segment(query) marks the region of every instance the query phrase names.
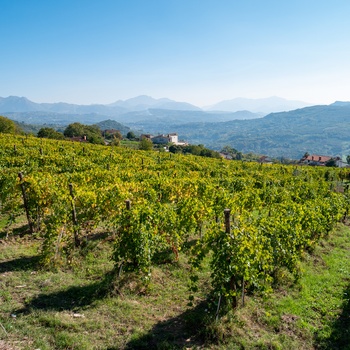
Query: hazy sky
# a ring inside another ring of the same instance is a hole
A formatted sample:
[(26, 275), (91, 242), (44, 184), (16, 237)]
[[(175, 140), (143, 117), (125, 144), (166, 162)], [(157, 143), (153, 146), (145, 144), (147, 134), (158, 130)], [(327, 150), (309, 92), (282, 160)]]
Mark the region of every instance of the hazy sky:
[(35, 102), (110, 103), (144, 94), (157, 98), (165, 97), (202, 106), (209, 105), (221, 100), (239, 97), (256, 98), (275, 96), (315, 103), (331, 103), (337, 100), (350, 100), (350, 0), (0, 0), (0, 41), (1, 45), (0, 62), (0, 97), (6, 97), (10, 95), (24, 96)]

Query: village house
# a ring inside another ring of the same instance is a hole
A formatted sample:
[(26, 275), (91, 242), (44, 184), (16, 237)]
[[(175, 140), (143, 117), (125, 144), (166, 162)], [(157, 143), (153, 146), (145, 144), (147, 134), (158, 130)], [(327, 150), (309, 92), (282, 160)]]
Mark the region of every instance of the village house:
[(349, 166), (349, 164), (348, 163), (343, 161), (339, 158), (337, 159), (336, 160), (336, 166), (340, 168), (350, 167)]
[(233, 160), (234, 158), (232, 155), (226, 152), (222, 152), (218, 154), (223, 158), (227, 160)]
[(261, 156), (258, 161), (260, 163), (269, 164), (273, 164), (273, 160), (270, 157), (266, 156)]
[(145, 139), (152, 140), (153, 136), (150, 134), (141, 134), (140, 138), (141, 140)]
[(340, 157), (335, 157), (325, 156), (314, 154), (308, 155), (310, 154), (306, 154), (300, 159), (299, 164), (302, 164), (314, 166), (326, 166), (328, 161), (334, 160), (337, 167), (348, 167), (347, 163), (343, 162)]
[(310, 165), (325, 166), (326, 163), (332, 159), (332, 157), (319, 155), (315, 154), (309, 155), (310, 154), (306, 154), (300, 159), (299, 163), (301, 164)]
[(170, 137), (167, 135), (161, 134), (156, 136), (155, 136), (151, 138), (152, 142), (155, 144), (166, 144), (170, 142)]
[(88, 141), (86, 136), (80, 137), (82, 136), (74, 136), (70, 138), (71, 141), (76, 142), (80, 142), (87, 143)]
[(143, 134), (141, 135), (141, 139), (147, 139), (151, 140), (154, 144), (166, 144), (171, 143), (175, 145), (188, 145), (188, 143), (184, 141), (179, 141), (178, 138), (178, 134), (176, 133), (171, 133), (169, 134), (162, 134), (155, 136), (150, 135), (152, 134)]

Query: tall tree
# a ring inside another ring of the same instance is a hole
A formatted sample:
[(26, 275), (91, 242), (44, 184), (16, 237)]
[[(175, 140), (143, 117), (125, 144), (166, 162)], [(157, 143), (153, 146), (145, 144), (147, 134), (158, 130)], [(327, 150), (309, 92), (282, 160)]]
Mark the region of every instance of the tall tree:
[(151, 150), (153, 149), (153, 145), (152, 141), (146, 138), (145, 138), (141, 140), (139, 144), (139, 149), (142, 150)]
[(64, 139), (64, 135), (61, 133), (57, 131), (52, 128), (46, 127), (39, 129), (37, 136), (41, 138), (45, 138), (61, 140)]
[(3, 133), (15, 133), (20, 132), (20, 129), (17, 124), (13, 121), (5, 117), (1, 116), (0, 117), (0, 132)]
[(97, 125), (85, 125), (77, 122), (69, 125), (67, 127), (64, 131), (64, 135), (67, 137), (82, 137), (80, 138), (86, 137), (87, 141), (91, 143), (98, 144), (104, 144), (104, 142), (101, 131)]

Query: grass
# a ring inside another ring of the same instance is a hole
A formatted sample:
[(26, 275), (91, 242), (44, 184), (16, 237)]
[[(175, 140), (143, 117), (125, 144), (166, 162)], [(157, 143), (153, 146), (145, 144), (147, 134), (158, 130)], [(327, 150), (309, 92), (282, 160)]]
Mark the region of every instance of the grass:
[(138, 149), (139, 147), (139, 141), (122, 140), (121, 142), (121, 146), (126, 147), (132, 148), (134, 149)]
[(225, 316), (214, 328), (214, 334), (222, 344), (222, 348), (233, 349), (350, 349), (350, 307), (349, 303), (350, 281), (350, 229), (345, 226), (339, 226), (329, 239), (321, 242), (311, 254), (305, 253), (301, 266), (303, 273), (298, 283), (293, 283), (293, 279), (286, 273), (281, 278), (281, 283), (277, 287), (273, 294), (265, 298), (250, 296), (246, 307), (240, 309)]
[(11, 235), (7, 240), (3, 235), (0, 242), (0, 349), (6, 345), (18, 349), (232, 349), (350, 349), (350, 239), (350, 228), (342, 224), (331, 236), (329, 240), (322, 241), (312, 254), (305, 253), (301, 266), (303, 273), (297, 284), (287, 272), (281, 271), (280, 282), (270, 296), (248, 295), (245, 306), (229, 312), (216, 322), (212, 314), (208, 313), (209, 271), (204, 270), (201, 276), (201, 286), (193, 307), (188, 307), (188, 266), (185, 256), (181, 255), (178, 263), (164, 265), (154, 268), (151, 284), (146, 288), (138, 282), (137, 276), (125, 275), (111, 288), (107, 289), (109, 272), (114, 268), (109, 259), (111, 252), (111, 241), (100, 241), (82, 258), (76, 258), (73, 268), (61, 271), (46, 271), (40, 269), (38, 255), (40, 240), (26, 235)]

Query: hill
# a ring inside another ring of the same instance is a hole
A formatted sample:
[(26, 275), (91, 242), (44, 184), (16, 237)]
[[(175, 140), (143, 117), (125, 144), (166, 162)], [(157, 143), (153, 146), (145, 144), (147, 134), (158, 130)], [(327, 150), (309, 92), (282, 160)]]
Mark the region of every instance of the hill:
[(101, 104), (82, 105), (65, 103), (64, 102), (54, 103), (36, 103), (31, 101), (24, 97), (10, 96), (6, 98), (0, 97), (0, 113), (17, 112), (47, 112), (65, 114), (100, 114), (114, 117), (124, 113), (135, 111), (145, 111), (150, 108), (181, 110), (201, 110), (200, 108), (185, 102), (179, 102), (165, 98), (157, 99), (147, 96), (140, 96), (123, 101), (119, 100), (114, 103), (105, 105)]
[(34, 111), (32, 112), (12, 112), (0, 113), (3, 115), (15, 121), (19, 122), (23, 122), (27, 124), (41, 124), (39, 125), (48, 124), (67, 125), (74, 122), (79, 122), (83, 124), (94, 124), (106, 120), (110, 119), (110, 117), (106, 115), (93, 113), (87, 114), (71, 114), (51, 112)]
[(137, 111), (146, 110), (150, 108), (166, 109), (175, 110), (186, 110), (190, 111), (195, 110), (201, 110), (200, 108), (188, 103), (183, 102), (179, 102), (165, 98), (155, 99), (149, 96), (142, 95), (137, 97), (131, 98), (124, 101), (122, 100), (117, 101), (109, 105), (113, 107), (120, 107), (130, 111)]
[[(72, 117), (71, 121), (65, 120), (61, 124), (59, 119), (55, 119), (50, 123), (40, 124), (40, 118), (37, 119), (29, 118), (26, 120), (32, 123), (22, 121), (18, 121), (14, 118), (12, 118), (20, 128), (23, 132), (28, 133), (37, 134), (40, 129), (45, 127), (49, 127), (63, 133), (67, 125), (77, 121)], [(114, 120), (108, 119), (95, 123), (88, 123), (91, 124), (95, 124), (102, 130), (111, 129), (115, 129), (121, 131), (122, 135), (126, 135), (132, 129)], [(21, 120), (25, 120), (25, 118), (18, 118)], [(38, 115), (41, 116), (40, 112)]]
[[(323, 105), (306, 107), (286, 112), (271, 113), (265, 116), (245, 110), (235, 112), (205, 111), (187, 104), (174, 102), (168, 99), (154, 99), (148, 96), (141, 96), (125, 101), (118, 101), (110, 105), (98, 105), (84, 106), (64, 104), (36, 104), (24, 98), (14, 97), (0, 98), (0, 111), (10, 107), (17, 110), (1, 114), (16, 121), (33, 124), (67, 125), (73, 122), (79, 122), (85, 124), (95, 124), (107, 120), (114, 120), (140, 132), (149, 133), (166, 133), (177, 132), (180, 138), (194, 144), (202, 144), (209, 148), (219, 150), (224, 146), (228, 145), (244, 153), (250, 152), (268, 155), (275, 158), (284, 157), (298, 159), (306, 152), (345, 157), (350, 153), (350, 138), (347, 132), (350, 126), (350, 102), (338, 101), (330, 105)], [(39, 108), (44, 108), (48, 111), (34, 111)], [(166, 109), (167, 106), (173, 108), (179, 109)], [(182, 110), (185, 108), (193, 110)]]
[(236, 120), (214, 123), (193, 123), (169, 125), (161, 130), (165, 132), (176, 130), (181, 138), (195, 144), (201, 143), (207, 147), (219, 150), (225, 145), (229, 145), (244, 153), (250, 152), (268, 155), (274, 157), (284, 157), (298, 159), (306, 152), (318, 153), (323, 155), (344, 156), (350, 153), (350, 136), (348, 132), (350, 128), (350, 103), (337, 104), (313, 106), (287, 112), (273, 113), (262, 118), (249, 120)]
[(99, 122), (99, 123), (95, 124), (102, 130), (111, 129), (119, 130), (120, 131), (122, 135), (126, 135), (131, 129), (128, 127), (120, 123), (110, 119)]

